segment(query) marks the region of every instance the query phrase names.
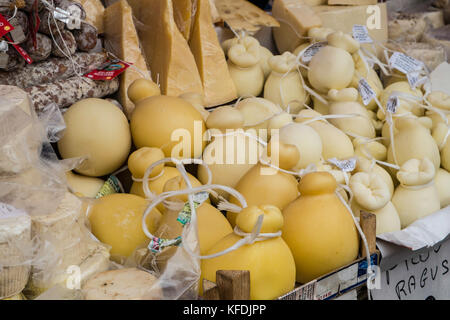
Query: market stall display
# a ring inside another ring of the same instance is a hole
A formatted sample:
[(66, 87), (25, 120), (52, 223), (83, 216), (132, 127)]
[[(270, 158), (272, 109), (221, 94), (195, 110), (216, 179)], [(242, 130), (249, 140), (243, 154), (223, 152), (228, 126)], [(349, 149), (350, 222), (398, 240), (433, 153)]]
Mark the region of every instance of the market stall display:
[(142, 0), (78, 1), (63, 0), (1, 1), (0, 18), (9, 29), (0, 29), (0, 232), (0, 299), (123, 299), (237, 299), (290, 300), (335, 299), (366, 289), (367, 298), (380, 297), (372, 292), (380, 279), (379, 266), (386, 268), (383, 258), (392, 259), (390, 245), (406, 246), (413, 253), (443, 243), (450, 233), (450, 157), (449, 126), (450, 94), (444, 10), (432, 9), (388, 14), (385, 3), (361, 0), (306, 1), (300, 0), (273, 0), (264, 11), (245, 0)]

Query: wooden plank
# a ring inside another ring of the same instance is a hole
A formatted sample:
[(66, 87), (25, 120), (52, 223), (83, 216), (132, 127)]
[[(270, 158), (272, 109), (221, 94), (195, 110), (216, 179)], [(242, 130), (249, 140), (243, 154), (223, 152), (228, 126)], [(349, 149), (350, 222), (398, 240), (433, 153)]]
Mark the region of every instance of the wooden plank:
[(220, 300), (219, 289), (216, 283), (210, 281), (205, 279), (203, 279), (203, 284), (202, 282), (203, 288), (203, 299), (208, 300)]
[[(368, 244), (369, 252), (373, 254), (376, 250), (376, 218), (375, 214), (367, 212), (361, 210), (360, 215), (360, 225), (362, 230), (365, 235)], [(363, 241), (361, 241), (360, 248), (361, 257), (366, 257), (365, 247)]]
[(219, 295), (221, 300), (250, 300), (250, 272), (247, 270), (218, 270), (216, 273), (216, 281), (219, 291)]

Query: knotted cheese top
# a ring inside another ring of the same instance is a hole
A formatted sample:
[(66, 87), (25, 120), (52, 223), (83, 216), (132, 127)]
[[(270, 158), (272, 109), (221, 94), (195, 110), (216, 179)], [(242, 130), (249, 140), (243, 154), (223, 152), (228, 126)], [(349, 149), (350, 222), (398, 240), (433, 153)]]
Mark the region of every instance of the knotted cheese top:
[(359, 205), (363, 208), (369, 210), (377, 210), (382, 208), (391, 200), (391, 195), (388, 187), (381, 177), (374, 173), (359, 172), (351, 176), (349, 185), (353, 193), (354, 198)]
[(296, 56), (290, 52), (286, 51), (281, 55), (277, 55), (270, 58), (269, 58), (268, 62), (271, 69), (273, 71), (277, 73), (284, 74), (290, 71), (291, 72), (295, 72), (296, 70), (297, 61), (296, 60)]
[(228, 56), (232, 63), (239, 67), (246, 68), (252, 67), (259, 63), (261, 58), (260, 53), (260, 46), (259, 41), (252, 37), (244, 37), (231, 46), (228, 51)]
[(419, 186), (424, 185), (430, 183), (434, 179), (435, 175), (435, 168), (432, 162), (427, 157), (422, 159), (411, 159), (405, 162), (397, 173), (397, 177), (401, 184), (405, 186)]

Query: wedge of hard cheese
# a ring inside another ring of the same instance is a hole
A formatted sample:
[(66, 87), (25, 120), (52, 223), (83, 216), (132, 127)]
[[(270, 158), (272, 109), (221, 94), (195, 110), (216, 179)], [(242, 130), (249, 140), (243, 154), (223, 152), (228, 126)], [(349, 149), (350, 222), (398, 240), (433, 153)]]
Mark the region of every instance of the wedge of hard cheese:
[(86, 12), (86, 22), (87, 22), (93, 25), (97, 28), (99, 34), (104, 32), (104, 23), (103, 18), (105, 9), (101, 1), (99, 0), (74, 0), (77, 2), (81, 4)]
[(209, 0), (196, 0), (197, 8), (190, 41), (190, 47), (196, 61), (203, 85), (205, 106), (215, 106), (229, 102), (237, 98), (237, 92), (233, 81), (229, 73), (225, 56), (217, 37), (212, 20)]
[(173, 10), (175, 23), (177, 24), (178, 28), (186, 40), (188, 40), (190, 36), (191, 27), (192, 21), (192, 12), (193, 8), (192, 4), (193, 0), (173, 0)]
[(150, 72), (148, 71), (145, 59), (139, 45), (139, 41), (136, 29), (133, 20), (132, 10), (126, 0), (120, 0), (106, 8), (105, 15), (105, 48), (121, 59), (125, 61), (133, 63), (133, 67), (128, 68), (120, 77), (119, 100), (124, 109), (126, 116), (130, 117), (135, 106), (127, 95), (127, 91), (130, 84), (135, 80), (144, 77), (150, 77)]
[(258, 7), (254, 5), (250, 2), (245, 0), (214, 0), (215, 4), (220, 16), (233, 30), (237, 31), (245, 30), (248, 34), (253, 35), (264, 26), (273, 27), (278, 27), (280, 23), (270, 15), (266, 13)]
[(273, 16), (277, 19), (280, 24), (279, 28), (273, 28), (273, 34), (275, 42), (279, 52), (282, 54), (286, 51), (293, 51), (302, 43), (308, 41), (305, 37), (309, 29), (316, 27), (320, 27), (322, 24), (321, 18), (314, 12), (312, 8), (301, 0), (274, 0), (272, 11)]
[[(387, 41), (388, 37), (387, 14), (386, 3), (379, 3), (375, 6), (374, 4), (370, 9), (377, 8), (371, 11), (367, 5), (363, 6), (319, 6), (311, 7), (314, 11), (321, 19), (323, 23), (323, 27), (327, 27), (350, 34), (352, 34), (353, 27), (355, 24), (368, 26), (367, 27), (370, 37), (374, 40), (382, 43)], [(371, 44), (363, 44), (362, 47), (369, 51), (373, 51)], [(377, 55), (381, 57), (383, 50), (379, 45), (377, 48)]]
[(192, 92), (203, 94), (203, 88), (202, 83), (193, 54), (191, 52), (188, 44), (175, 23), (172, 0), (142, 0), (129, 2), (133, 9), (134, 16), (138, 19), (138, 33), (148, 63), (152, 74), (152, 78), (159, 82), (162, 94), (173, 96), (178, 96), (183, 93)]

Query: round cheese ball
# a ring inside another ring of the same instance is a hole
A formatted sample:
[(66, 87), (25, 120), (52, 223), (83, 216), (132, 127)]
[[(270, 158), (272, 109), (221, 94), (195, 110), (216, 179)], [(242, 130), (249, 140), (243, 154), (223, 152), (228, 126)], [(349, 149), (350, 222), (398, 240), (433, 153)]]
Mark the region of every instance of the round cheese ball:
[(330, 46), (326, 46), (319, 51), (316, 55), (314, 55), (309, 64), (308, 77), (310, 84), (317, 90), (323, 93), (327, 92), (331, 89), (342, 89), (348, 87), (352, 80), (355, 68), (354, 62), (351, 55), (343, 49)]
[(136, 104), (136, 108), (132, 114), (130, 123), (133, 141), (137, 148), (146, 147), (156, 147), (162, 149), (166, 157), (183, 158), (197, 158), (201, 156), (205, 143), (202, 138), (203, 133), (205, 130), (205, 123), (201, 114), (188, 102), (180, 98), (161, 95), (163, 96), (155, 96), (142, 100)]
[[(124, 258), (129, 257), (138, 247), (147, 243), (148, 239), (143, 231), (142, 224), (142, 217), (149, 203), (144, 198), (130, 194), (112, 194), (100, 198), (93, 206), (89, 216), (92, 233), (102, 242), (111, 246), (111, 259), (119, 263)], [(161, 213), (155, 208), (148, 216), (146, 222), (149, 231), (153, 234), (158, 228), (161, 217)]]
[(129, 125), (125, 114), (112, 103), (102, 99), (93, 98), (89, 98), (80, 101), (74, 104), (65, 112), (64, 117), (66, 125), (66, 129), (63, 136), (58, 143), (58, 150), (63, 158), (88, 157), (75, 171), (84, 175), (97, 177), (106, 175), (111, 173), (118, 169), (126, 160), (130, 151), (131, 145), (131, 138)]
[(130, 100), (135, 104), (144, 99), (153, 96), (161, 94), (159, 86), (154, 82), (149, 79), (141, 78), (137, 79), (128, 87), (127, 94)]
[(73, 191), (73, 192), (85, 197), (91, 198), (95, 198), (105, 182), (102, 179), (77, 175), (70, 171), (69, 170), (66, 174), (67, 181), (69, 186)]

